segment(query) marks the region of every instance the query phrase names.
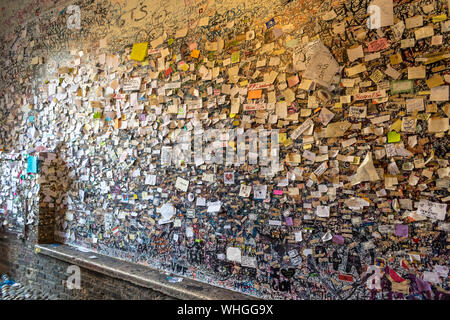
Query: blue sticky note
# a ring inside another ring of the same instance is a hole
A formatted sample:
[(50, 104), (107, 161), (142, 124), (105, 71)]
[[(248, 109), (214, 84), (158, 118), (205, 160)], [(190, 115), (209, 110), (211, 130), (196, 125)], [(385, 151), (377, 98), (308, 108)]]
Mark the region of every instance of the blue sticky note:
[(33, 123), (35, 119), (35, 117), (33, 116), (29, 116), (29, 122)]
[(270, 18), (270, 20), (266, 22), (266, 26), (268, 30), (269, 29), (275, 25), (275, 21), (273, 17), (271, 20)]
[(27, 173), (38, 173), (38, 158), (33, 156), (29, 156), (27, 159)]

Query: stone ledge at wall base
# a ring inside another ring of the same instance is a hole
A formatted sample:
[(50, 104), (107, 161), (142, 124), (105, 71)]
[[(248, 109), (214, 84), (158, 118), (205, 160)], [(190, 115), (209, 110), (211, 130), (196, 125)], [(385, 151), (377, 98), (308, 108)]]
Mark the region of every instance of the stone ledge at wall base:
[[(149, 267), (98, 254), (93, 252), (82, 252), (70, 246), (62, 244), (35, 244), (36, 252), (74, 265), (118, 279), (127, 281), (139, 286), (157, 291), (169, 296), (179, 299), (188, 300), (257, 300), (256, 298), (243, 294), (190, 279), (181, 277), (183, 280), (177, 283), (171, 283), (166, 280), (167, 275), (163, 272)], [(97, 257), (93, 259), (88, 257), (93, 255)]]

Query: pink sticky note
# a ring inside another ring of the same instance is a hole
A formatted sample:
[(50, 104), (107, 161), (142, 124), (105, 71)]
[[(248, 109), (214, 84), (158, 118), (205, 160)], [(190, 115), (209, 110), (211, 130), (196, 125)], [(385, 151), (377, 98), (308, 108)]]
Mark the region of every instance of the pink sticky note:
[(282, 195), (283, 193), (283, 191), (281, 190), (275, 190), (272, 192), (276, 195)]
[(198, 45), (195, 41), (194, 43), (190, 43), (189, 46), (189, 50), (191, 51), (197, 49)]
[(368, 44), (368, 51), (370, 52), (374, 52), (382, 50), (386, 48), (387, 48), (387, 40), (386, 38), (382, 38), (371, 42)]

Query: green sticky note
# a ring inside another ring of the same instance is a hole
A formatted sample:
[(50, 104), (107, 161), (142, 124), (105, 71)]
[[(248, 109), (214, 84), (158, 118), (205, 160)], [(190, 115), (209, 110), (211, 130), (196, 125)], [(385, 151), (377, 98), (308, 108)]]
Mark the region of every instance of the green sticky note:
[(414, 82), (411, 80), (399, 80), (397, 81), (391, 81), (390, 84), (390, 88), (391, 94), (408, 93), (414, 93)]
[(94, 119), (98, 119), (101, 118), (101, 113), (99, 112), (95, 112), (93, 117)]
[(400, 134), (395, 131), (390, 131), (388, 134), (388, 143), (393, 143), (398, 142), (402, 139), (401, 138)]

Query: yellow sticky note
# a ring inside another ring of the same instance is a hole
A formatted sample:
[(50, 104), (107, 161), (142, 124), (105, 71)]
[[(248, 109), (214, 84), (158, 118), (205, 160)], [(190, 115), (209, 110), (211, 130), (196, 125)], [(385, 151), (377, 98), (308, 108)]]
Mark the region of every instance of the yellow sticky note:
[(402, 57), (400, 53), (395, 53), (397, 54), (394, 54), (389, 57), (390, 59), (390, 61), (391, 65), (395, 65), (399, 64), (404, 61), (403, 60)]
[(285, 142), (287, 137), (286, 138), (286, 133), (279, 133), (279, 138), (278, 136), (279, 142), (279, 143), (283, 143)]
[(388, 143), (392, 143), (399, 142), (401, 139), (400, 133), (399, 135), (396, 131), (391, 131), (389, 132), (388, 133)]
[(189, 65), (185, 63), (184, 63), (180, 65), (179, 63), (178, 68), (179, 69), (180, 69), (185, 72), (188, 70), (189, 70)]
[(281, 48), (281, 49), (273, 51), (273, 55), (275, 56), (283, 54), (286, 50), (283, 48)]
[(147, 54), (148, 48), (148, 43), (146, 42), (142, 43), (134, 43), (132, 49), (132, 51), (130, 55), (130, 59), (138, 61), (143, 61), (145, 58)]
[(447, 15), (445, 14), (440, 14), (442, 15), (437, 15), (432, 17), (433, 24), (434, 23), (436, 23), (441, 22), (447, 20)]
[(234, 52), (233, 51), (231, 58), (231, 62), (234, 63), (239, 62), (240, 56), (240, 52), (238, 51)]
[(191, 56), (191, 57), (196, 58), (198, 58), (200, 53), (200, 50), (198, 50), (194, 49), (193, 51), (192, 49)]
[(398, 119), (396, 122), (391, 125), (390, 130), (393, 131), (400, 131), (401, 129), (402, 124), (402, 120)]
[(282, 144), (286, 147), (290, 146), (293, 142), (290, 138), (287, 138)]
[(244, 87), (248, 85), (248, 80), (243, 80), (245, 81), (242, 81), (238, 84), (242, 87)]
[(439, 74), (435, 74), (434, 76), (426, 80), (426, 83), (427, 85), (430, 89), (444, 84), (444, 82), (443, 78)]
[(359, 165), (360, 163), (360, 157), (356, 156), (355, 156), (352, 162), (350, 163), (354, 165)]
[(134, 199), (138, 199), (138, 197), (135, 193), (133, 196)]

